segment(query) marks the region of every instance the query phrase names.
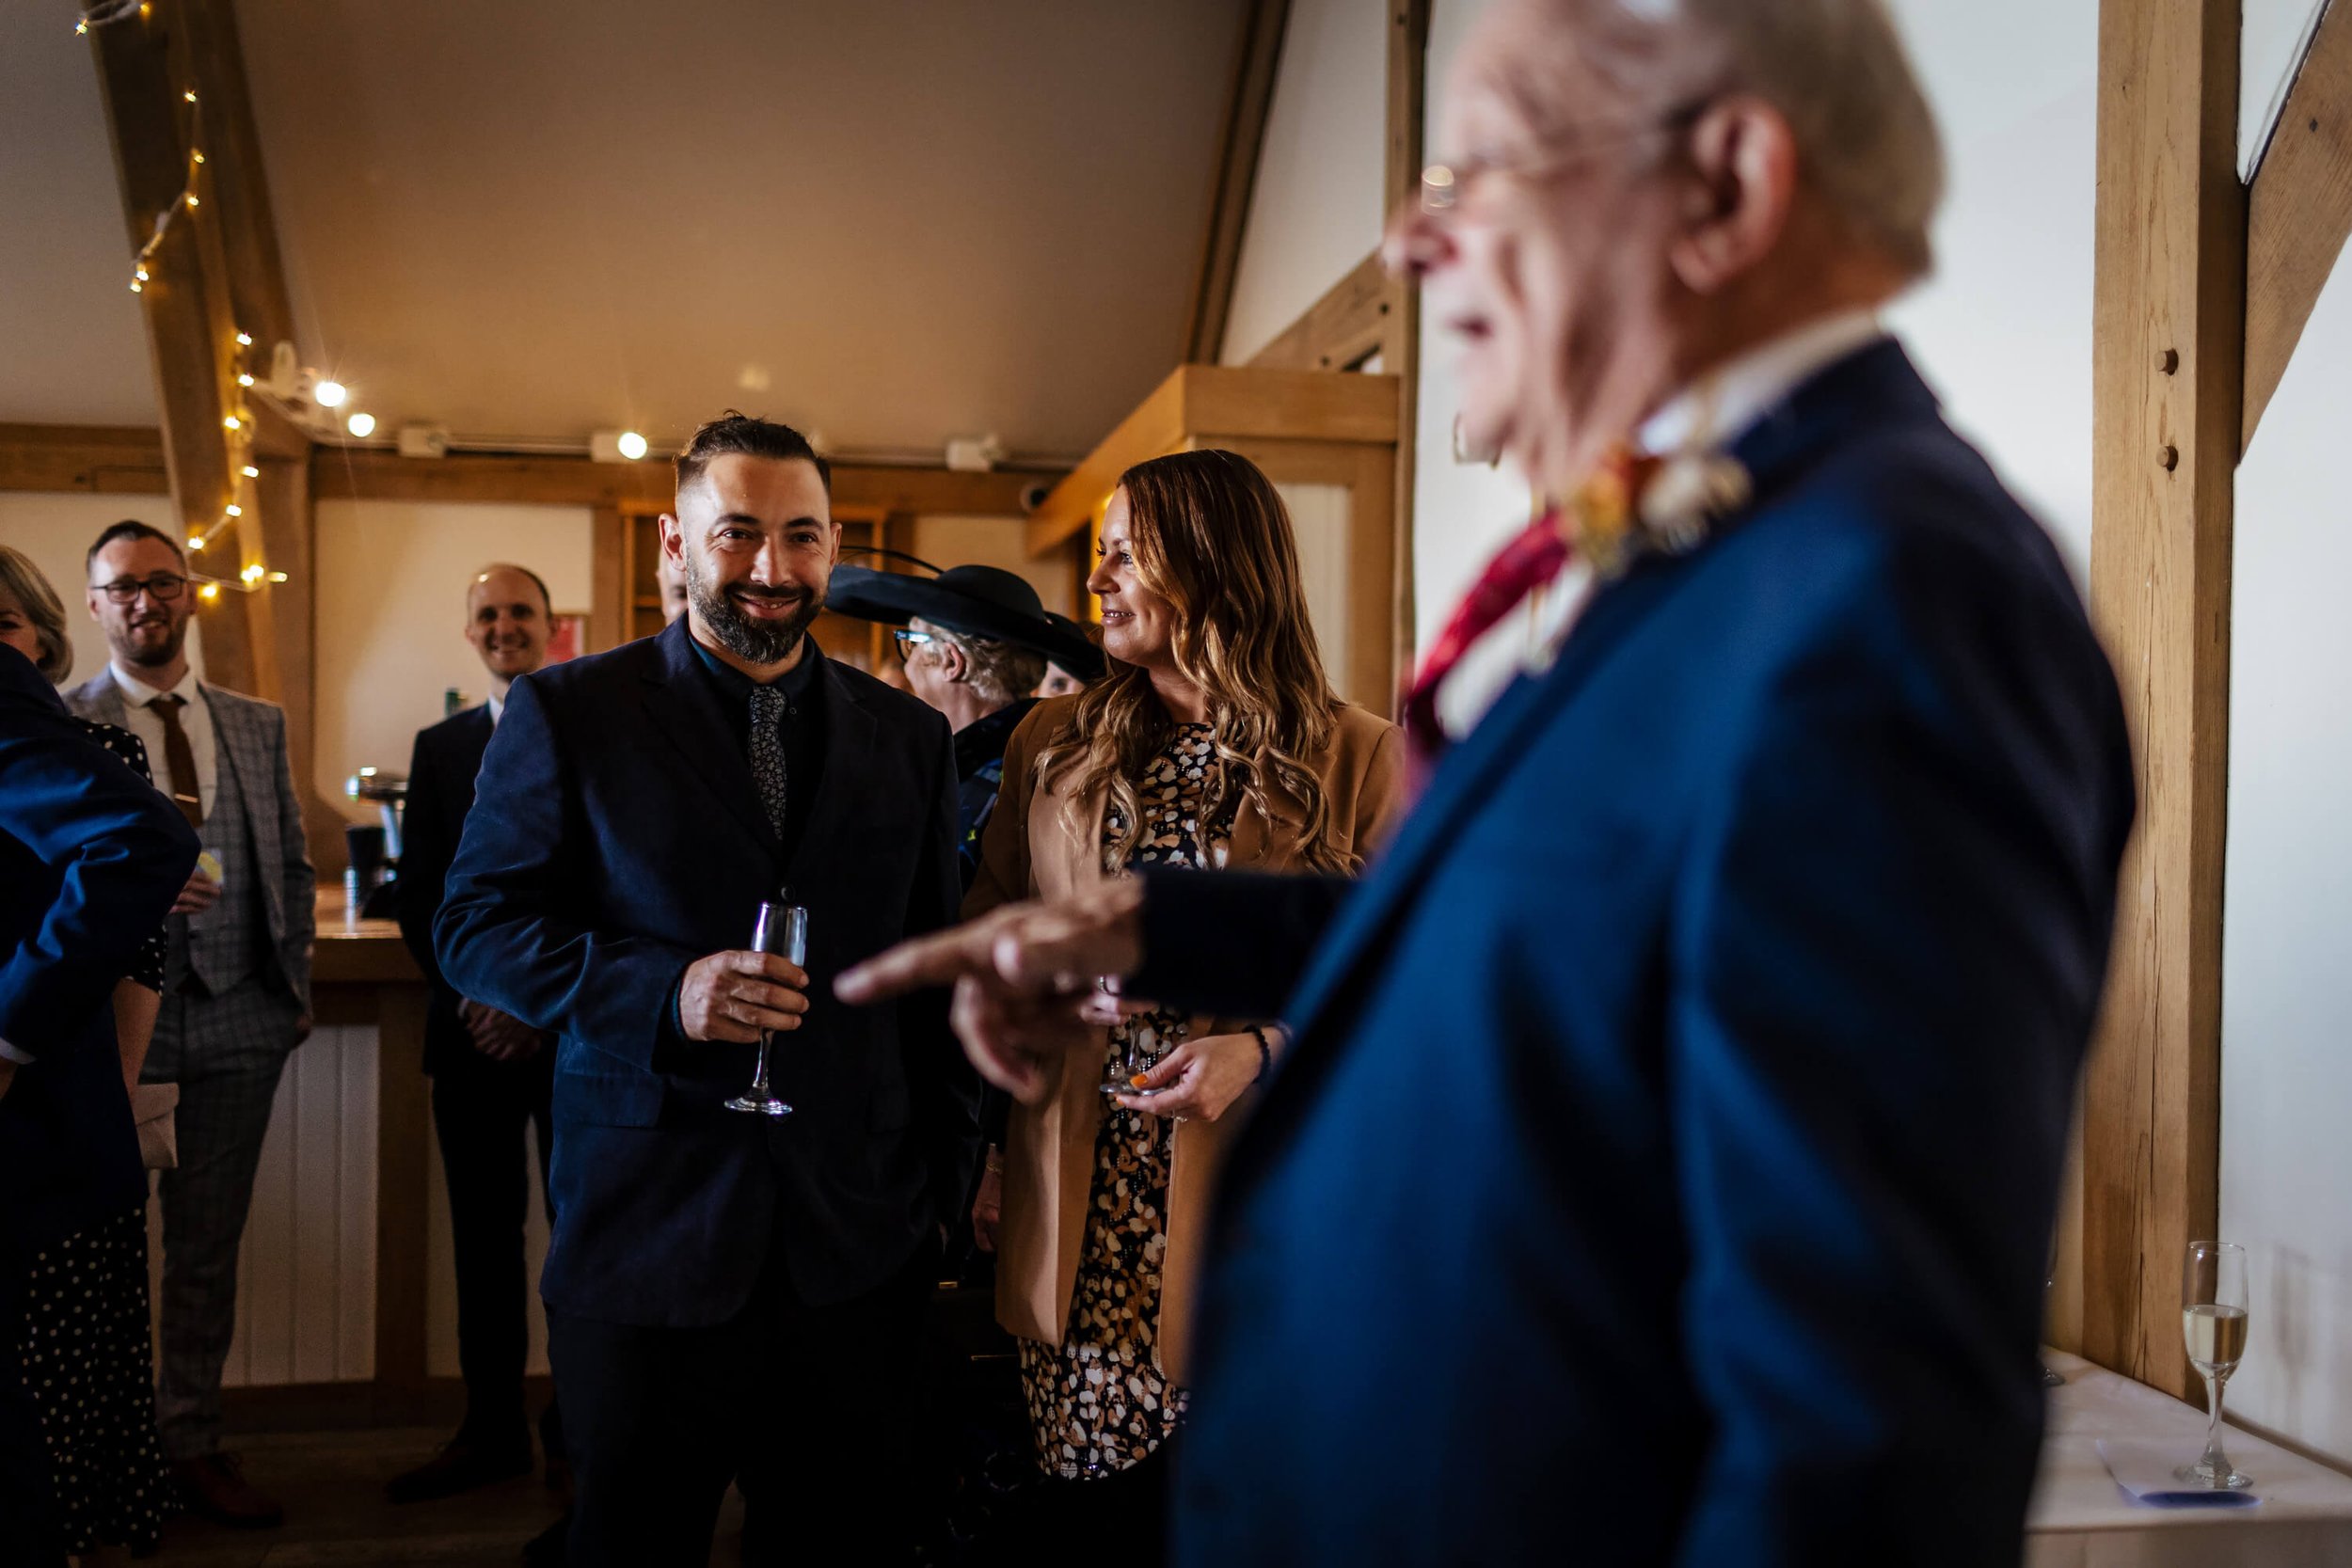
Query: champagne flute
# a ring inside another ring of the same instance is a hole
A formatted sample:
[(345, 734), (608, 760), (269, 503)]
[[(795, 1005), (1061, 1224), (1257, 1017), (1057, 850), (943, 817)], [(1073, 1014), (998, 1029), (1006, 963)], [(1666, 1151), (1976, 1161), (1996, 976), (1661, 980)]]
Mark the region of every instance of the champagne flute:
[[(752, 950), (785, 957), (796, 966), (805, 967), (807, 909), (788, 902), (788, 894), (780, 892), (777, 901), (764, 901), (759, 908), (751, 944)], [(769, 1064), (772, 1034), (763, 1029), (760, 1038), (754, 1081), (744, 1094), (724, 1102), (729, 1110), (777, 1117), (791, 1115), (793, 1107), (774, 1095), (769, 1082)]]
[(2246, 1252), (2239, 1244), (2198, 1240), (2188, 1246), (2184, 1279), (2184, 1330), (2189, 1359), (2205, 1380), (2208, 1395), (2208, 1433), (2203, 1453), (2196, 1463), (2177, 1468), (2174, 1478), (2187, 1484), (2217, 1490), (2238, 1490), (2251, 1485), (2251, 1478), (2234, 1468), (2222, 1450), (2223, 1386), (2242, 1357), (2248, 1334), (2249, 1307)]

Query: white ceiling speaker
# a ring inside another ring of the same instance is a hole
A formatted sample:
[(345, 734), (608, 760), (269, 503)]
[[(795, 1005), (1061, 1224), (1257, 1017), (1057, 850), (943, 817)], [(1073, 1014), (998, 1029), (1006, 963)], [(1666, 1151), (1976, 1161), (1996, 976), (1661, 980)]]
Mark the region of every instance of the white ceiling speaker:
[(950, 470), (982, 472), (991, 470), (1005, 456), (1005, 450), (997, 435), (993, 433), (977, 437), (951, 438), (946, 445), (945, 465)]
[(396, 434), (399, 455), (406, 458), (439, 459), (448, 455), (450, 436), (446, 427), (411, 424), (402, 426)]

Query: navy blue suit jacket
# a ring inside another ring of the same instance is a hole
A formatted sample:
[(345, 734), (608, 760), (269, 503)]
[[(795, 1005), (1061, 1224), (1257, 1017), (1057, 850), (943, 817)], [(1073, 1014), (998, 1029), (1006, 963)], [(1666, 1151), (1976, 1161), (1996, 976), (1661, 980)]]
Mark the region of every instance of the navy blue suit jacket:
[(132, 968), (138, 946), (161, 926), (200, 852), (196, 833), (162, 794), (89, 736), (27, 658), (0, 647), (0, 1036), (35, 1061), (19, 1069), (0, 1106), (0, 1236), (32, 1245), (139, 1207), (147, 1186), (122, 1076), (110, 1003), (114, 987)]
[[(540, 1290), (555, 1308), (623, 1324), (695, 1326), (725, 1322), (744, 1306), (774, 1244), (797, 1293), (813, 1304), (845, 1301), (882, 1284), (966, 1203), (977, 1149), (977, 1082), (947, 1028), (944, 992), (861, 1010), (833, 1000), (832, 976), (898, 941), (951, 923), (960, 898), (954, 842), (955, 778), (946, 720), (914, 699), (829, 659), (820, 670), (825, 752), (809, 817), (788, 863), (757, 800), (743, 746), (720, 708), (681, 619), (659, 637), (552, 667), (516, 682), (486, 752), (435, 931), (441, 971), (454, 990), (559, 1035), (554, 1090), (553, 1234)], [(771, 1077), (796, 1113), (776, 1122), (722, 1108), (751, 1081), (755, 1047), (684, 1042), (672, 1024), (672, 995), (691, 961), (748, 945), (757, 905), (786, 884), (810, 911), (811, 1007), (800, 1030), (779, 1037)]]
[(423, 1070), (431, 1074), (460, 1054), (477, 1054), (457, 1009), (461, 999), (442, 974), (433, 948), (433, 928), (464, 825), (473, 804), (475, 781), (495, 725), (487, 704), (463, 710), (420, 732), (415, 741), (402, 816), (401, 859), (396, 888), (401, 934), (427, 979), (430, 991), (422, 1059)]
[[(1201, 1308), (1195, 1416), (1178, 1457), (1177, 1560), (1188, 1565), (1570, 1561), (1591, 1564), (2015, 1563), (2042, 1424), (2036, 1354), (2046, 1253), (2074, 1083), (2103, 984), (2119, 862), (2135, 806), (2115, 680), (2053, 546), (1938, 412), (1899, 347), (1883, 341), (1823, 372), (1740, 443), (1756, 501), (1691, 555), (1647, 561), (1596, 596), (1549, 672), (1518, 682), (1441, 765), (1391, 849), (1333, 917), (1286, 1010), (1301, 1035), (1230, 1157)], [(1197, 875), (1155, 879), (1147, 903), (1149, 968), (1129, 989), (1158, 1000), (1272, 1005), (1273, 953), (1312, 932), (1336, 890)]]

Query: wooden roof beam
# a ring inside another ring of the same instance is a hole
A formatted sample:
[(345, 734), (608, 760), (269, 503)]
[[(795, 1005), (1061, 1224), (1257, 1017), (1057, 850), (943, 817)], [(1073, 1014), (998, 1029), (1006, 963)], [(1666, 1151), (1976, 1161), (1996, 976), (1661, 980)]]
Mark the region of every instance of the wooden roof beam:
[(2248, 447), (2299, 341), (2299, 338), (2352, 229), (2352, 5), (2330, 2), (2313, 33), (2249, 187), (2248, 213), (2245, 385), (2240, 446)]
[(1251, 198), (1278, 75), (1291, 0), (1252, 0), (1244, 23), (1224, 127), (1216, 187), (1181, 358), (1189, 362), (1216, 363), (1221, 353)]

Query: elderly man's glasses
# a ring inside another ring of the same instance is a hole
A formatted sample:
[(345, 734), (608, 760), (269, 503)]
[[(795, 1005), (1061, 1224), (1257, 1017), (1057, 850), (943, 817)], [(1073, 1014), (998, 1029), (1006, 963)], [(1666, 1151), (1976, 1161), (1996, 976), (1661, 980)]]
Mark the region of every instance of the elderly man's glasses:
[(176, 574), (155, 573), (144, 578), (121, 578), (98, 586), (107, 598), (116, 605), (133, 604), (142, 592), (162, 604), (181, 598), (189, 581), (188, 578)]
[(1696, 101), (1652, 120), (1579, 128), (1515, 151), (1470, 155), (1455, 163), (1437, 163), (1427, 166), (1421, 175), (1420, 204), (1423, 214), (1443, 214), (1455, 211), (1469, 186), (1482, 175), (1498, 172), (1533, 176), (1551, 172), (1613, 147), (1621, 146), (1656, 132), (1680, 130), (1694, 122), (1707, 106), (1707, 101)]
[(914, 649), (933, 643), (938, 640), (931, 634), (909, 628), (898, 628), (894, 631), (893, 636), (898, 655), (903, 664), (907, 661)]

